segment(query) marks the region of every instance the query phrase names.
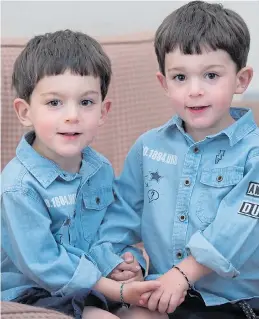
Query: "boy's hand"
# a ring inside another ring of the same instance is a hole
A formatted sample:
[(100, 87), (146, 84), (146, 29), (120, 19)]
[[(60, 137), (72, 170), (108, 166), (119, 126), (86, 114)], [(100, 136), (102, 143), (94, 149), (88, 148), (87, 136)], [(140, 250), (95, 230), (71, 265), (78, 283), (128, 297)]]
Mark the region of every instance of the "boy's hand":
[(117, 281), (131, 281), (135, 280), (136, 281), (143, 280), (143, 277), (141, 267), (140, 267), (138, 262), (130, 252), (127, 252), (121, 257), (125, 260), (115, 268), (113, 270), (108, 276), (110, 278)]
[(183, 275), (176, 269), (173, 268), (165, 274), (156, 280), (161, 283), (161, 287), (155, 291), (143, 294), (140, 299), (139, 304), (146, 307), (150, 310), (153, 311), (157, 310), (161, 313), (170, 313), (174, 312), (177, 307), (184, 301), (187, 291), (189, 287), (187, 282)]
[[(122, 277), (126, 279), (120, 279), (119, 279), (115, 281), (123, 282), (127, 283), (135, 281), (144, 281), (143, 272), (142, 274), (142, 269), (141, 269), (136, 273), (135, 273), (134, 277), (132, 277), (129, 279), (127, 279), (130, 276), (132, 276), (132, 272), (131, 271), (129, 275), (127, 271), (126, 271), (120, 272), (122, 273), (118, 274), (118, 277), (116, 278), (122, 278)], [(112, 279), (116, 280), (113, 278), (112, 278)]]
[(145, 281), (141, 282), (133, 281), (135, 282), (126, 283), (123, 287), (123, 298), (125, 302), (131, 304), (136, 305), (140, 305), (139, 301), (142, 295), (145, 293), (153, 292), (153, 293), (157, 291), (161, 285), (162, 284), (158, 281)]

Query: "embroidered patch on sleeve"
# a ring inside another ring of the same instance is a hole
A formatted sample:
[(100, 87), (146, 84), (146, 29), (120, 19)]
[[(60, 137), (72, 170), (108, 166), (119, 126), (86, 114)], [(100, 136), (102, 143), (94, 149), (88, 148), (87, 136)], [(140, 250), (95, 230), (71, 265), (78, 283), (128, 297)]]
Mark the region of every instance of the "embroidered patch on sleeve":
[(250, 182), (247, 190), (246, 195), (254, 197), (259, 197), (259, 183), (251, 182)]
[(255, 218), (259, 219), (259, 205), (254, 203), (248, 202), (243, 202), (240, 208), (239, 213), (240, 214)]

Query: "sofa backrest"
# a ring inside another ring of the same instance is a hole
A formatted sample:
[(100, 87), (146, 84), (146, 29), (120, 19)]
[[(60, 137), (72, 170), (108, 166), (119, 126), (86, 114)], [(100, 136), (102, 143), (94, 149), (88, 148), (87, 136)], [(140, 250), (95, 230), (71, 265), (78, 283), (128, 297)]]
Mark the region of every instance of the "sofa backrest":
[[(99, 39), (112, 61), (113, 75), (108, 97), (112, 99), (113, 105), (107, 123), (102, 127), (99, 135), (93, 143), (93, 147), (98, 151), (105, 155), (113, 164), (116, 174), (120, 172), (126, 155), (131, 146), (140, 134), (153, 127), (157, 127), (167, 121), (174, 114), (168, 100), (165, 96), (156, 79), (155, 75), (158, 69), (157, 63), (153, 47), (153, 34), (140, 34), (138, 35), (103, 39)], [(2, 138), (2, 169), (15, 154), (15, 149), (24, 131), (16, 116), (12, 106), (14, 94), (11, 89), (11, 75), (14, 61), (26, 43), (26, 39), (2, 39), (1, 49), (2, 53), (2, 122), (1, 130)], [(235, 102), (232, 104), (238, 106), (240, 105), (252, 108), (258, 124), (259, 124), (259, 101), (252, 102)]]

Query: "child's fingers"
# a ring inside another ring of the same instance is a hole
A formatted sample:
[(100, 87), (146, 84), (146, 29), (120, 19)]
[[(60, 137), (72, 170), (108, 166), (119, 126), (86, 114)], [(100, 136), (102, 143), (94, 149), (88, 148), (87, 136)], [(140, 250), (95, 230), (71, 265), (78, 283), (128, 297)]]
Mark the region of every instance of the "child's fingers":
[(112, 278), (113, 275), (119, 273), (123, 271), (117, 269), (117, 267), (114, 269), (113, 270), (107, 277), (110, 278)]
[(153, 311), (157, 310), (159, 301), (163, 293), (163, 290), (162, 289), (158, 289), (152, 293), (148, 301), (148, 305), (147, 305), (149, 310), (152, 311)]
[(135, 277), (137, 275), (133, 272), (129, 271), (119, 271), (121, 272), (111, 274), (111, 279), (118, 281), (126, 281)]
[(157, 289), (161, 286), (161, 283), (158, 281), (143, 281), (141, 282), (135, 282), (135, 284), (137, 288), (136, 290), (139, 295), (143, 295), (144, 293), (151, 292)]
[(152, 293), (153, 292), (147, 292), (143, 294), (142, 294), (139, 302), (142, 306), (143, 305), (147, 304), (148, 301)]
[(160, 298), (158, 305), (158, 311), (162, 314), (166, 313), (170, 302), (171, 296), (172, 295), (164, 292)]
[(178, 306), (186, 299), (183, 297), (182, 298), (181, 297), (179, 301), (177, 305)]
[(137, 264), (135, 263), (131, 263), (129, 264), (125, 262), (123, 262), (117, 266), (116, 269), (126, 271), (124, 270), (135, 272), (133, 273), (137, 273), (141, 268), (137, 262)]
[(178, 305), (179, 300), (176, 299), (175, 295), (172, 295), (170, 299), (169, 305), (167, 311), (169, 313), (173, 313)]
[(126, 252), (122, 257), (126, 263), (133, 263), (134, 261), (134, 257), (132, 253), (128, 252)]
[(116, 268), (112, 271), (111, 275), (112, 274), (119, 273), (122, 271)]

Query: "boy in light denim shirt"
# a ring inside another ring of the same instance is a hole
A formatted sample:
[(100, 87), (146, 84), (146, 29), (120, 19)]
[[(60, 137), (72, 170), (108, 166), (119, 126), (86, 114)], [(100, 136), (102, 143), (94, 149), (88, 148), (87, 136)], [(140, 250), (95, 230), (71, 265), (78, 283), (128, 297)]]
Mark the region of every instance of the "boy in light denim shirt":
[[(233, 95), (244, 93), (252, 78), (252, 68), (246, 66), (250, 43), (249, 31), (243, 19), (236, 13), (218, 4), (193, 1), (181, 7), (165, 18), (155, 34), (155, 49), (159, 65), (158, 80), (171, 102), (176, 115), (164, 125), (141, 135), (128, 154), (122, 173), (115, 183), (115, 189), (118, 199), (110, 206), (99, 231), (99, 238), (90, 253), (98, 262), (104, 252), (107, 260), (106, 267), (109, 273), (116, 257), (125, 246), (142, 241), (150, 258), (149, 275), (146, 279), (155, 278), (162, 284), (157, 291), (142, 295), (142, 305), (152, 310), (158, 309), (162, 313), (168, 313), (171, 318), (197, 319), (210, 318), (232, 319), (243, 318), (255, 318), (259, 305), (259, 133), (251, 110), (243, 108), (235, 109), (230, 107)], [(127, 273), (119, 272), (111, 277), (122, 281)]]
[[(106, 98), (111, 75), (111, 62), (97, 41), (82, 33), (65, 30), (34, 37), (26, 46), (15, 62), (12, 81), (17, 94), (14, 104), (15, 111), (21, 123), (26, 127), (32, 126), (33, 130), (23, 136), (17, 148), (15, 158), (9, 162), (3, 171), (2, 178), (1, 206), (2, 240), (1, 272), (2, 280), (2, 300), (18, 302), (55, 309), (78, 318), (119, 318), (110, 313), (118, 304), (106, 300), (103, 294), (110, 300), (137, 303), (142, 293), (156, 289), (160, 284), (156, 282), (133, 282), (125, 285), (103, 277), (88, 252), (108, 206), (114, 201), (113, 186), (113, 170), (108, 160), (88, 146), (96, 135), (100, 126), (104, 123), (111, 104)], [(136, 268), (135, 279), (142, 280)]]

